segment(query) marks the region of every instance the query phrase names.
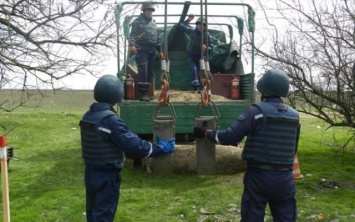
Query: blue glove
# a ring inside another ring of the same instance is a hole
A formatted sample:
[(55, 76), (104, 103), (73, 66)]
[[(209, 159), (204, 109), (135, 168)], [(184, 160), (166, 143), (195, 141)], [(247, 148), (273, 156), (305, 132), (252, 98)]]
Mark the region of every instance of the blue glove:
[(175, 151), (175, 138), (170, 138), (169, 140), (163, 141), (161, 139), (158, 135), (156, 138), (156, 140), (158, 145), (162, 148), (164, 153), (170, 153)]

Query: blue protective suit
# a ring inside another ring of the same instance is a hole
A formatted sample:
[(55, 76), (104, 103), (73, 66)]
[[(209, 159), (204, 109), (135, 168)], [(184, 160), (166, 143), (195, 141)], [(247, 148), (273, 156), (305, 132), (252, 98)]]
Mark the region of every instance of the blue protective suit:
[[(162, 147), (147, 141), (140, 139), (137, 135), (130, 131), (122, 120), (117, 114), (113, 113), (113, 110), (108, 103), (94, 103), (90, 106), (90, 110), (86, 112), (80, 122), (81, 132), (81, 140), (85, 165), (86, 208), (86, 213), (87, 221), (92, 222), (104, 221), (107, 222), (113, 222), (118, 204), (121, 179), (120, 171), (123, 166), (123, 152), (132, 157), (154, 157), (164, 152)], [(94, 151), (95, 147), (102, 150)]]
[[(269, 97), (265, 99), (267, 106), (272, 106), (271, 109), (264, 109), (260, 106), (254, 105), (241, 114), (227, 130), (217, 131), (208, 130), (206, 135), (208, 139), (216, 143), (227, 145), (235, 145), (243, 140), (245, 136), (252, 141), (246, 142), (242, 156), (247, 162), (248, 167), (244, 176), (244, 189), (242, 198), (241, 209), (242, 222), (260, 221), (264, 221), (266, 204), (270, 204), (269, 205), (274, 221), (279, 222), (286, 221), (291, 222), (296, 221), (296, 201), (295, 197), (296, 189), (293, 177), (292, 166), (292, 162), (288, 158), (294, 155), (297, 150), (300, 128), (298, 112), (283, 103), (280, 97)], [(266, 121), (267, 118), (276, 116), (283, 117), (276, 119), (281, 122)], [(283, 142), (285, 142), (285, 151), (280, 152)], [(270, 140), (270, 145), (264, 142)], [(291, 120), (292, 124), (287, 123)], [(282, 132), (286, 129), (287, 132)], [(264, 143), (264, 146), (260, 145)]]

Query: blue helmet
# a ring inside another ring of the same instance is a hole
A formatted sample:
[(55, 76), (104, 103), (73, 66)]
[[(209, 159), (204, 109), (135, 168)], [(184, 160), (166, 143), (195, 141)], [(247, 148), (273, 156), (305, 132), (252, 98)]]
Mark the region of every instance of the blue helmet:
[(103, 102), (111, 104), (115, 104), (121, 102), (124, 94), (124, 87), (122, 83), (116, 76), (110, 75), (104, 75), (98, 79), (94, 88), (94, 97), (97, 102)]
[(267, 70), (257, 83), (257, 90), (263, 94), (274, 96), (286, 97), (288, 93), (289, 89), (289, 79), (287, 75), (282, 71), (277, 69), (269, 69), (271, 70)]

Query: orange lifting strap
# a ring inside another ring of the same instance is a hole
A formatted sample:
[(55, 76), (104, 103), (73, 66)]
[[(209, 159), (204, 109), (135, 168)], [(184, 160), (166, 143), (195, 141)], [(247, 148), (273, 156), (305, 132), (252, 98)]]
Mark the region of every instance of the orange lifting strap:
[(211, 82), (208, 78), (208, 80), (204, 79), (202, 83), (203, 83), (203, 89), (201, 95), (201, 104), (204, 106), (209, 105), (207, 104), (211, 101), (210, 100), (208, 93), (211, 88)]
[(201, 104), (204, 106), (208, 105), (211, 101), (211, 99), (209, 95), (209, 91), (211, 90), (212, 79), (211, 76), (209, 76), (205, 70), (201, 73), (201, 75), (200, 80), (202, 84), (203, 88), (202, 87), (201, 100)]
[(162, 106), (167, 106), (169, 102), (169, 96), (168, 91), (169, 87), (169, 83), (166, 79), (162, 79), (161, 82), (161, 90), (159, 98), (159, 104)]

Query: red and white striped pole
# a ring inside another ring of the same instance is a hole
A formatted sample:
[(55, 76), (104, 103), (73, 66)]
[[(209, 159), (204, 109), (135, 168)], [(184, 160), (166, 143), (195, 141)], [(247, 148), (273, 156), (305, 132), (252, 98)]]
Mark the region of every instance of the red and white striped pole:
[(8, 176), (7, 156), (7, 150), (6, 137), (4, 136), (0, 136), (0, 148), (1, 168), (2, 188), (3, 209), (3, 214), (4, 222), (10, 222), (10, 206), (9, 195)]

